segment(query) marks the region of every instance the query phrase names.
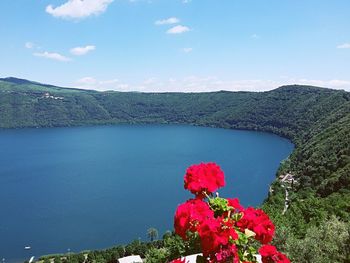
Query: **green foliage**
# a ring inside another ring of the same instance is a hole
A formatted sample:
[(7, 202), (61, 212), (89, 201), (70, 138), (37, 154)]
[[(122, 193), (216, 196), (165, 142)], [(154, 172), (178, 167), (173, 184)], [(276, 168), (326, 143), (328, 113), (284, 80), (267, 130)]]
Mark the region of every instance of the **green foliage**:
[(88, 263), (100, 262), (103, 263), (109, 263), (116, 262), (117, 259), (124, 256), (125, 250), (124, 246), (119, 246), (111, 248), (105, 250), (101, 250), (97, 251), (98, 250), (87, 252), (89, 253), (83, 252), (79, 253), (72, 256), (76, 256), (80, 257), (80, 259), (87, 254), (86, 261)]
[(213, 198), (209, 199), (209, 204), (212, 210), (214, 211), (215, 215), (216, 216), (220, 216), (224, 213), (229, 211), (233, 209), (232, 207), (228, 206), (228, 203), (227, 199), (218, 197)]
[(56, 263), (62, 263), (61, 257), (59, 256), (57, 256), (55, 257), (53, 262)]
[(164, 246), (167, 250), (169, 254), (168, 260), (169, 259), (175, 259), (180, 257), (186, 254), (186, 246), (182, 238), (177, 235), (172, 234), (164, 237)]
[(169, 251), (165, 248), (158, 248), (160, 249), (154, 248), (150, 248), (152, 249), (149, 249), (146, 255), (146, 263), (167, 263), (168, 261), (169, 255)]
[(65, 263), (84, 263), (85, 261), (85, 257), (83, 253), (75, 254), (69, 254), (71, 253), (67, 254), (63, 261)]
[(332, 216), (331, 218), (323, 221), (318, 227), (314, 226), (310, 227), (307, 231), (304, 239), (300, 239), (293, 237), (288, 239), (286, 250), (293, 262), (306, 263), (316, 262), (320, 263), (339, 262), (350, 262), (349, 246), (350, 242), (350, 234), (349, 236), (350, 225), (340, 221), (336, 217)]
[(147, 251), (148, 247), (147, 246), (144, 242), (142, 242), (139, 240), (134, 240), (134, 241), (125, 246), (125, 256), (134, 255), (139, 255), (144, 258)]

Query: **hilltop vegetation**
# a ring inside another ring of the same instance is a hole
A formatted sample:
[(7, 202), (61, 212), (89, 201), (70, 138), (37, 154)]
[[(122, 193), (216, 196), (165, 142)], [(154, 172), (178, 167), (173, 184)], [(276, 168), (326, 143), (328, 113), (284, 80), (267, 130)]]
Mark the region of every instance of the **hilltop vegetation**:
[[(290, 185), (288, 201), (289, 207), (284, 215), (281, 215), (285, 205), (285, 190), (278, 179), (272, 186), (272, 191), (262, 206), (271, 216), (281, 231), (275, 241), (279, 248), (290, 254), (296, 262), (302, 262), (295, 251), (297, 242), (310, 240), (314, 229), (325, 224), (330, 217), (336, 216), (344, 229), (349, 228), (350, 214), (350, 93), (346, 92), (308, 86), (285, 86), (272, 91), (258, 93), (248, 92), (176, 93), (133, 93), (88, 91), (62, 88), (14, 79), (2, 79), (0, 83), (0, 128), (45, 127), (51, 127), (98, 124), (137, 123), (177, 123), (235, 129), (246, 129), (272, 132), (290, 139), (295, 143), (296, 147), (293, 153), (280, 167), (278, 175), (292, 173), (297, 183)], [(345, 255), (349, 252), (341, 251)]]
[[(207, 93), (152, 93), (120, 92), (100, 92), (62, 88), (10, 78), (0, 80), (1, 104), (0, 119), (1, 117), (0, 128), (40, 127), (51, 127), (103, 123), (182, 123), (198, 125), (206, 125), (227, 128), (262, 130), (276, 133), (297, 141), (314, 125), (331, 112), (341, 108), (349, 99), (349, 93), (342, 91), (337, 91), (307, 86), (287, 86), (268, 92), (259, 93), (249, 92), (228, 92), (224, 91)], [(49, 93), (52, 97), (45, 97), (45, 93)], [(60, 96), (64, 99), (54, 99)]]

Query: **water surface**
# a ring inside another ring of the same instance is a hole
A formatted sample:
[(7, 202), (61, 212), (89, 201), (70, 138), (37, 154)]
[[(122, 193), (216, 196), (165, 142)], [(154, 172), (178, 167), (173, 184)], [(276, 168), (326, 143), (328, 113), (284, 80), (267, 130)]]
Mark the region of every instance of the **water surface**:
[[(287, 158), (294, 146), (287, 140), (271, 134), (245, 131), (238, 131), (198, 127), (169, 125), (133, 126), (116, 126), (7, 130), (0, 130), (0, 258), (5, 258), (7, 262), (15, 262), (44, 254), (91, 249), (103, 248), (140, 238), (145, 240), (148, 227), (156, 227), (161, 233), (172, 228), (174, 211), (177, 205), (192, 196), (183, 189), (183, 176), (186, 168), (193, 163), (215, 161), (225, 171), (227, 186), (220, 191), (221, 196), (239, 197), (244, 205), (259, 205), (267, 195), (268, 187), (274, 177), (280, 161)], [(24, 246), (32, 246), (31, 250), (24, 250)]]

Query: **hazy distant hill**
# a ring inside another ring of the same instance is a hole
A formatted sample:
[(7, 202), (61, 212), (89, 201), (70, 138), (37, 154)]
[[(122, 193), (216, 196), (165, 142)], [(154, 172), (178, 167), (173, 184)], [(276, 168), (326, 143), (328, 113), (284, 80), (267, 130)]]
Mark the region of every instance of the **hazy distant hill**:
[(269, 211), (279, 225), (288, 226), (294, 234), (301, 237), (307, 228), (320, 222), (324, 217), (334, 214), (346, 221), (350, 221), (350, 92), (307, 86), (284, 86), (268, 92), (228, 92), (224, 91), (208, 93), (147, 93), (101, 92), (62, 88), (20, 79), (9, 78), (0, 80), (0, 128), (49, 127), (96, 124), (133, 123), (177, 123), (237, 129), (248, 129), (272, 132), (290, 138), (297, 146), (291, 157), (281, 165), (279, 173), (284, 174), (290, 171), (298, 181), (290, 191), (291, 205), (285, 215), (281, 215), (284, 205), (284, 191), (276, 180), (273, 186), (273, 192), (264, 204), (264, 208)]

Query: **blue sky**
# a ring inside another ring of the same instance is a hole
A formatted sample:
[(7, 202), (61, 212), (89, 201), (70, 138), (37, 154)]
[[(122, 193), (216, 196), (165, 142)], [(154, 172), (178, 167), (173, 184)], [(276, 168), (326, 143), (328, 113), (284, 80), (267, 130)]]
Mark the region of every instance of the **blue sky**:
[(272, 89), (285, 84), (308, 84), (341, 89), (350, 90), (350, 0), (310, 0), (306, 1), (282, 0), (79, 0), (0, 0), (0, 15), (0, 77), (13, 76), (63, 86), (102, 90), (141, 91), (187, 91), (242, 90), (260, 91)]

